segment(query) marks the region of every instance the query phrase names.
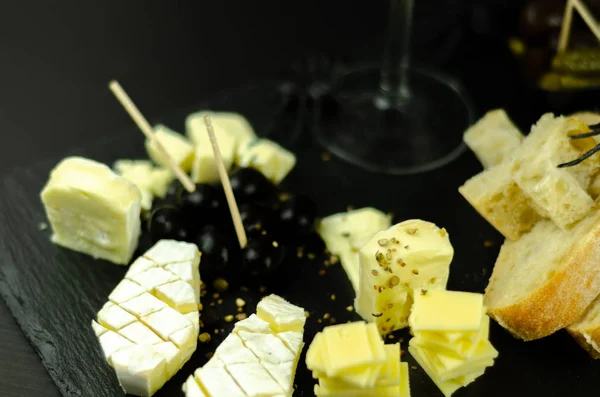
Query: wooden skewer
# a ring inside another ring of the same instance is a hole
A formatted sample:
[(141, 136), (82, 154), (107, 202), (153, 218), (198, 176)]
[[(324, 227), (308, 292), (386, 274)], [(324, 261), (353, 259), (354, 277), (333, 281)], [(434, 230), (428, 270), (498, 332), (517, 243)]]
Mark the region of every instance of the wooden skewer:
[(558, 52), (560, 53), (564, 52), (567, 48), (569, 41), (572, 22), (573, 10), (573, 3), (571, 0), (567, 0), (564, 13), (560, 32), (558, 48)]
[(585, 4), (580, 0), (571, 0), (573, 5), (589, 28), (598, 40), (600, 41), (600, 28), (596, 20)]
[(219, 174), (224, 190), (229, 208), (232, 218), (239, 243), (242, 249), (246, 247), (247, 243), (247, 238), (240, 215), (239, 209), (232, 190), (228, 174), (223, 162), (217, 140), (215, 135), (210, 116), (206, 115), (204, 119), (214, 154), (214, 156)]
[(192, 192), (195, 191), (195, 185), (190, 178), (173, 159), (168, 153), (164, 147), (156, 137), (152, 128), (149, 123), (141, 113), (137, 107), (118, 82), (113, 80), (109, 84), (109, 88), (145, 136), (154, 143), (161, 154), (166, 160), (169, 167), (188, 192)]

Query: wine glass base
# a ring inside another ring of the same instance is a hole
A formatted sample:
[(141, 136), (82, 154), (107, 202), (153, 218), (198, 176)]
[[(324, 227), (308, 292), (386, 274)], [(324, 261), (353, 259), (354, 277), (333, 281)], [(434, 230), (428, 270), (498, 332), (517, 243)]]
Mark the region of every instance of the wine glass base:
[(474, 112), (467, 97), (455, 82), (435, 73), (409, 69), (407, 73), (410, 84), (410, 95), (407, 100), (390, 103), (383, 98), (379, 88), (380, 72), (378, 68), (367, 68), (349, 73), (333, 88), (331, 101), (321, 100), (315, 112), (314, 133), (319, 143), (332, 153), (342, 159), (369, 171), (397, 175), (417, 174), (442, 167), (458, 157), (465, 149), (462, 137), (465, 130), (473, 121)]

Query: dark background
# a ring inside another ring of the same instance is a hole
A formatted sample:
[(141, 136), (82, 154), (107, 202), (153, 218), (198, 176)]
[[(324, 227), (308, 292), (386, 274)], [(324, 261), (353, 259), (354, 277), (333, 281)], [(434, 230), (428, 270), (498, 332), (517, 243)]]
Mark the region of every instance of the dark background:
[[(234, 87), (260, 77), (292, 75), (289, 66), (315, 54), (339, 55), (348, 63), (379, 59), (384, 42), (387, 1), (283, 1), (269, 0), (253, 2), (228, 0), (218, 1), (45, 1), (4, 2), (0, 7), (0, 173), (50, 157), (61, 157), (70, 148), (84, 145), (95, 137), (108, 136), (131, 126), (131, 122), (117, 105), (106, 86), (110, 79), (117, 78), (150, 119), (209, 98), (221, 90)], [(479, 112), (497, 106), (507, 107), (516, 120), (528, 124), (534, 111), (523, 112), (519, 78), (511, 75), (504, 37), (512, 30), (517, 1), (416, 0), (414, 50), (416, 62), (432, 64), (461, 78), (472, 96)], [(0, 396), (59, 396), (58, 391), (12, 318), (4, 303), (0, 301)]]

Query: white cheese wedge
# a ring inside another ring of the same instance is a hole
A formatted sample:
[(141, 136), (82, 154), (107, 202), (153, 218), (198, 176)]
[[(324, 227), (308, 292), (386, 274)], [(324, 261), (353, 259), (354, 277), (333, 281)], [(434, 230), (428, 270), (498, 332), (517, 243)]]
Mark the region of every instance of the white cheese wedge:
[[(254, 314), (235, 324), (233, 332), (227, 336), (217, 349), (212, 359), (203, 367), (197, 370), (195, 378), (206, 397), (233, 395), (239, 391), (230, 384), (229, 376), (245, 396), (262, 397), (291, 397), (294, 391), (293, 384), (297, 364), (304, 344), (302, 338), (305, 319), (304, 309), (294, 305), (275, 295), (270, 295), (258, 303), (262, 313), (267, 313), (266, 320)], [(188, 379), (182, 389), (187, 397), (195, 397), (190, 390), (196, 390)], [(301, 312), (302, 320), (298, 319)]]
[(276, 143), (267, 139), (262, 138), (247, 143), (245, 146), (239, 149), (240, 157), (239, 156), (238, 166), (243, 167), (251, 167), (261, 172), (264, 176), (275, 184), (279, 184), (289, 173), (294, 167), (296, 163), (296, 158), (294, 154)]
[(80, 157), (68, 157), (60, 162), (51, 173), (50, 178), (40, 194), (49, 221), (53, 230), (52, 241), (61, 246), (118, 264), (127, 264), (136, 249), (140, 232), (141, 193), (135, 185), (126, 179), (117, 175), (106, 165)]
[[(200, 285), (199, 265), (200, 254), (196, 245), (172, 240), (161, 240), (134, 262), (123, 280), (118, 284), (110, 295), (109, 300), (98, 313), (98, 321), (92, 321), (92, 328), (98, 337), (108, 363), (114, 368), (121, 385), (126, 393), (141, 396), (151, 396), (188, 361), (196, 349), (200, 327), (198, 307), (199, 297), (192, 285)], [(176, 272), (167, 268), (177, 263)], [(189, 276), (187, 280), (180, 278), (178, 274)]]
[(412, 303), (413, 289), (445, 289), (449, 274), (449, 268), (454, 252), (447, 232), (432, 223), (420, 220), (408, 220), (393, 226), (374, 235), (359, 251), (360, 265), (359, 289), (355, 302), (356, 312), (367, 321), (375, 322), (382, 335), (407, 326)]
[(190, 114), (186, 120), (186, 132), (189, 139), (196, 144), (202, 142), (207, 135), (204, 117), (209, 114), (214, 127), (225, 130), (236, 142), (236, 163), (238, 156), (237, 150), (241, 147), (244, 147), (246, 143), (255, 139), (256, 135), (254, 129), (245, 117), (237, 113), (223, 112), (216, 112), (207, 110)]
[[(205, 129), (203, 134), (196, 135), (195, 152), (195, 157), (192, 168), (191, 175), (192, 180), (197, 183), (213, 183), (219, 181), (219, 175), (211, 143)], [(225, 130), (214, 124), (214, 133), (217, 140), (220, 154), (226, 170), (230, 170), (234, 163), (235, 154), (238, 143), (236, 139)]]
[(142, 196), (142, 209), (147, 211), (151, 209), (152, 203), (155, 196), (160, 197), (164, 197), (169, 185), (174, 178), (173, 174), (166, 167), (155, 167), (150, 160), (129, 160), (123, 159), (115, 162), (113, 167), (116, 173), (127, 179), (136, 185), (140, 191)]
[[(191, 168), (194, 157), (194, 149), (192, 144), (182, 135), (163, 125), (156, 125), (154, 128), (154, 139), (159, 141), (165, 150), (173, 160), (177, 164), (181, 167), (184, 172), (188, 172)], [(155, 142), (147, 139), (145, 144), (148, 155), (157, 165), (168, 167), (168, 163), (158, 148)]]
[(319, 234), (325, 243), (330, 253), (339, 257), (342, 265), (355, 291), (358, 292), (359, 286), (359, 256), (358, 252), (362, 245), (375, 235), (379, 231), (387, 229), (392, 225), (388, 215), (374, 208), (368, 207), (331, 215), (322, 219), (317, 228)]

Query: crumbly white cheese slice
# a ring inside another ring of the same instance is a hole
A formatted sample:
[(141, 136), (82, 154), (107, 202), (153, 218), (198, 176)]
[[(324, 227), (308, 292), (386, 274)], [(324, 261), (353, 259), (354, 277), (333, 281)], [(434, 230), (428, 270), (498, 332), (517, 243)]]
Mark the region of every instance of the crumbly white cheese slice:
[[(229, 374), (246, 396), (265, 397), (291, 396), (293, 392), (293, 384), (296, 367), (303, 347), (302, 335), (305, 320), (304, 309), (294, 305), (275, 295), (269, 295), (259, 305), (265, 319), (254, 314), (235, 324), (233, 331), (216, 350), (213, 358), (202, 368), (197, 371), (196, 379), (206, 396), (224, 396), (233, 391), (219, 387), (208, 378), (207, 372), (219, 377), (227, 386), (229, 381), (225, 373)], [(183, 389), (187, 397), (195, 396), (190, 391), (194, 388), (184, 384)], [(284, 330), (291, 327), (294, 331)], [(298, 319), (301, 312), (302, 320)], [(282, 332), (277, 331), (284, 328)]]
[[(134, 262), (123, 280), (118, 284), (110, 295), (109, 300), (98, 313), (98, 322), (93, 321), (92, 326), (99, 339), (108, 363), (114, 368), (122, 387), (127, 393), (142, 396), (151, 396), (188, 361), (196, 349), (199, 331), (199, 314), (198, 310), (199, 294), (192, 285), (200, 285), (199, 265), (200, 254), (196, 245), (170, 240), (161, 240)], [(179, 274), (184, 275), (186, 279), (179, 278)]]
[(68, 157), (62, 161), (52, 170), (50, 178), (41, 193), (41, 198), (53, 230), (52, 241), (61, 246), (118, 264), (128, 264), (137, 246), (141, 225), (140, 221), (141, 197), (140, 190), (128, 180), (116, 174), (106, 165), (80, 157)]

